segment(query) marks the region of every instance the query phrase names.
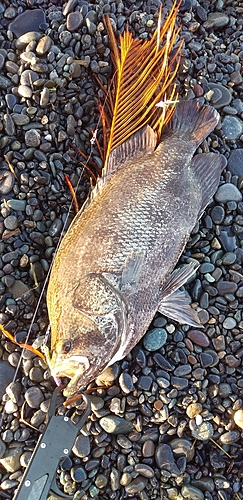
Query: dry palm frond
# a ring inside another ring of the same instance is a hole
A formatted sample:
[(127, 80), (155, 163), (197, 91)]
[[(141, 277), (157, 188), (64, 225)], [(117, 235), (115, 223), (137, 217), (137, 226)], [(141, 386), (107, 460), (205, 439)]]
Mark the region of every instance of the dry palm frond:
[[(109, 17), (104, 18), (113, 53), (114, 75), (111, 87), (106, 95), (106, 109), (102, 111), (102, 118), (104, 137), (104, 165), (106, 166), (107, 160), (111, 152), (138, 130), (149, 122), (160, 138), (162, 128), (169, 120), (173, 112), (176, 96), (176, 86), (172, 84), (178, 70), (179, 60), (178, 56), (182, 45), (182, 41), (171, 58), (172, 50), (177, 40), (180, 28), (176, 28), (176, 18), (179, 6), (175, 1), (165, 22), (161, 28), (161, 12), (159, 19), (158, 27), (150, 41), (142, 41), (134, 38), (128, 29), (120, 37), (120, 50), (118, 47)], [(155, 106), (160, 102), (160, 107)]]

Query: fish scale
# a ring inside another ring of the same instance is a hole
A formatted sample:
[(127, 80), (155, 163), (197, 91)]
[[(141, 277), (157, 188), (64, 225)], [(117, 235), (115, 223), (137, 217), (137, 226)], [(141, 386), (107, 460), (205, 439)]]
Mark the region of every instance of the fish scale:
[[(146, 140), (144, 155), (134, 147), (134, 158), (116, 165), (113, 173), (112, 169), (90, 204), (76, 216), (61, 244), (54, 262), (48, 289), (47, 300), (52, 332), (53, 372), (56, 376), (68, 375), (71, 379), (65, 391), (66, 396), (71, 396), (99, 375), (106, 367), (127, 354), (145, 333), (158, 309), (174, 319), (194, 325), (199, 322), (195, 312), (191, 310), (182, 295), (175, 292), (195, 272), (195, 266), (190, 265), (173, 275), (172, 271), (182, 252), (192, 230), (205, 207), (216, 190), (222, 169), (226, 163), (220, 154), (209, 153), (192, 157), (197, 147), (217, 124), (219, 114), (209, 106), (201, 107), (197, 101), (185, 101), (178, 105), (163, 139), (153, 152), (146, 153)], [(126, 146), (120, 145), (114, 153), (117, 162), (121, 149)], [(132, 136), (129, 140), (137, 145), (137, 137)], [(140, 133), (151, 134), (147, 128)]]

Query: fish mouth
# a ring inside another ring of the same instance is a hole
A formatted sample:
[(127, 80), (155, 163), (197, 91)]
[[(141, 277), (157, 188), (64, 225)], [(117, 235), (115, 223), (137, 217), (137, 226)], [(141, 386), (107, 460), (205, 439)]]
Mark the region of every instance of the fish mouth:
[(54, 377), (62, 377), (75, 378), (75, 380), (78, 374), (79, 378), (82, 374), (90, 368), (90, 364), (88, 358), (84, 356), (76, 356), (74, 355), (67, 359), (61, 356), (56, 358), (51, 369), (51, 375)]

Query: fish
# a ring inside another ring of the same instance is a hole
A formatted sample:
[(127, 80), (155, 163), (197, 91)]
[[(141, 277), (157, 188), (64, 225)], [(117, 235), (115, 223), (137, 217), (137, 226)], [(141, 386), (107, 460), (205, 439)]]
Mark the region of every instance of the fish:
[[(107, 145), (103, 172), (85, 205), (77, 214), (62, 241), (55, 257), (47, 291), (47, 304), (51, 328), (52, 376), (71, 378), (64, 391), (66, 397), (73, 396), (101, 374), (107, 367), (124, 358), (142, 338), (158, 311), (176, 321), (199, 327), (199, 318), (180, 288), (196, 271), (198, 264), (194, 262), (175, 268), (193, 229), (216, 192), (226, 160), (221, 154), (212, 152), (195, 154), (196, 150), (218, 124), (219, 114), (212, 106), (200, 104), (197, 100), (185, 100), (178, 103), (174, 88), (169, 96), (165, 94), (168, 90), (169, 77), (163, 78), (163, 92), (157, 90), (162, 73), (154, 75), (154, 71), (161, 72), (161, 67), (156, 63), (151, 74), (147, 71), (147, 81), (141, 83), (137, 75), (130, 89), (131, 71), (127, 77), (129, 92), (124, 89), (124, 51), (128, 47), (134, 58), (127, 65), (140, 75), (154, 57), (158, 58), (158, 46), (155, 37), (153, 43), (153, 52), (149, 45), (145, 58), (142, 44), (127, 31), (120, 40), (121, 48), (120, 54), (115, 44), (114, 35), (110, 34), (116, 61), (116, 80), (110, 108), (113, 116), (110, 126), (111, 138)], [(163, 56), (165, 60), (172, 48), (178, 32), (173, 33), (171, 20), (164, 30), (167, 34)], [(154, 82), (157, 77), (155, 88), (147, 101), (143, 102), (146, 91)], [(173, 102), (173, 112), (169, 108), (166, 116), (169, 101)], [(146, 110), (145, 117), (140, 121), (141, 111)], [(168, 28), (171, 32), (168, 43)], [(136, 58), (139, 49), (142, 55)], [(134, 53), (134, 42), (138, 48)], [(171, 65), (167, 72), (171, 75)]]

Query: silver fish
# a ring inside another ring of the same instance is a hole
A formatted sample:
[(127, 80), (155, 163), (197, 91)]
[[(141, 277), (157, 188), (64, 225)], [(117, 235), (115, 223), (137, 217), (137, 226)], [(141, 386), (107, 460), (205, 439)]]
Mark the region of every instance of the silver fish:
[(66, 376), (72, 378), (64, 392), (66, 396), (71, 396), (92, 381), (107, 367), (128, 354), (145, 333), (157, 310), (179, 322), (198, 326), (198, 317), (179, 289), (195, 271), (196, 266), (191, 263), (173, 272), (175, 266), (194, 227), (216, 190), (225, 161), (222, 155), (214, 153), (199, 154), (193, 157), (197, 147), (218, 124), (219, 114), (210, 106), (202, 106), (196, 101), (184, 101), (178, 105), (160, 143), (156, 148), (156, 136), (151, 127), (147, 125), (111, 153), (106, 172), (106, 177), (100, 178), (93, 200), (77, 214), (61, 244), (53, 265), (47, 296), (47, 302), (51, 326), (53, 364), (52, 374), (59, 377)]

